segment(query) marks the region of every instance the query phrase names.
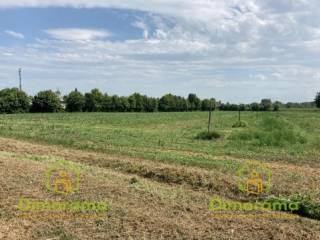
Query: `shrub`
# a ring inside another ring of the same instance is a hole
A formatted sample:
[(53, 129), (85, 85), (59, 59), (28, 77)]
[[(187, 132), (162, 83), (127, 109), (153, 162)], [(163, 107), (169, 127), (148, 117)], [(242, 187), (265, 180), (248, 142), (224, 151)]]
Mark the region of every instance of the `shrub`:
[(42, 91), (40, 92), (33, 98), (32, 103), (31, 111), (34, 112), (43, 112), (41, 113), (50, 112), (59, 112), (63, 110), (63, 106), (62, 106), (60, 98), (58, 94), (50, 90), (46, 90), (48, 91)]
[(215, 131), (210, 132), (204, 131), (206, 132), (202, 132), (197, 135), (196, 139), (205, 140), (213, 140), (221, 138), (221, 134)]
[(24, 113), (29, 111), (30, 107), (31, 100), (27, 95), (26, 93), (16, 88), (12, 88), (10, 89), (4, 89), (0, 91), (0, 113)]

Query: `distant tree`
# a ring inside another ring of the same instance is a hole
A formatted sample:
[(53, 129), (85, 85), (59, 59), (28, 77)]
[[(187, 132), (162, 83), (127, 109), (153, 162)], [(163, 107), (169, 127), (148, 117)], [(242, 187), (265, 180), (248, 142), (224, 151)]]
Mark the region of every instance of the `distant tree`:
[(158, 109), (158, 100), (155, 98), (147, 97), (143, 100), (145, 101), (144, 105), (146, 113), (147, 112), (156, 112)]
[(247, 109), (245, 104), (241, 104), (238, 106), (238, 110), (241, 111), (246, 111), (246, 109)]
[(12, 89), (7, 88), (0, 91), (0, 113), (24, 113), (29, 111), (30, 107), (31, 100), (27, 95), (26, 93), (16, 88), (10, 88)]
[(264, 111), (268, 111), (272, 110), (272, 101), (269, 99), (262, 99), (261, 102), (261, 110)]
[(119, 100), (119, 108), (120, 112), (126, 112), (130, 110), (130, 105), (127, 97), (120, 97)]
[(32, 101), (31, 112), (58, 112), (63, 111), (63, 107), (61, 103), (60, 97), (54, 92), (50, 90), (46, 90), (48, 91), (43, 91), (39, 92), (36, 96), (35, 95)]
[(251, 104), (250, 105), (250, 110), (253, 111), (260, 111), (260, 107), (259, 103), (253, 103)]
[(102, 99), (101, 110), (101, 111), (106, 112), (111, 112), (112, 110), (112, 98), (106, 94), (105, 94)]
[(86, 111), (91, 112), (98, 112), (102, 111), (103, 101), (104, 103), (104, 95), (97, 89), (92, 89), (90, 93), (86, 93), (85, 96), (85, 107), (84, 107)]
[(69, 112), (82, 112), (85, 106), (85, 99), (84, 95), (80, 92), (76, 90), (71, 92), (66, 96), (65, 95), (64, 100), (66, 104), (66, 110)]
[(276, 103), (273, 105), (273, 111), (279, 111), (280, 109), (280, 104)]
[(165, 94), (159, 101), (159, 111), (167, 112), (171, 112), (176, 111), (177, 107), (176, 106), (176, 97), (174, 95), (170, 94)]
[(201, 110), (204, 111), (214, 110), (216, 106), (216, 102), (215, 99), (211, 98), (213, 99), (206, 99), (202, 100), (201, 106)]
[(201, 101), (196, 95), (196, 94), (191, 93), (188, 95), (189, 109), (189, 110), (193, 111), (196, 110), (201, 110)]
[(134, 93), (132, 96), (135, 100), (135, 106), (134, 111), (137, 112), (143, 112), (145, 108), (144, 104), (145, 102), (146, 96), (144, 96), (138, 93)]
[(315, 99), (315, 103), (318, 109), (319, 107), (320, 109), (320, 92), (318, 92)]
[(136, 101), (135, 96), (132, 95), (128, 97), (129, 109), (130, 112), (134, 112), (136, 108)]

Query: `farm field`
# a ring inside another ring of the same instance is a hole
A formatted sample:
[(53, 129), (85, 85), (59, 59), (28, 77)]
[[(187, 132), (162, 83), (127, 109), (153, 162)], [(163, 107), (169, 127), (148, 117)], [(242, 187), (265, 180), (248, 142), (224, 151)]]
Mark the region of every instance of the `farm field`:
[[(178, 113), (77, 113), (0, 115), (0, 239), (32, 239), (241, 239), (320, 239), (319, 208), (307, 215), (288, 213), (288, 219), (239, 217), (224, 219), (214, 219), (209, 208), (210, 199), (214, 196), (233, 201), (253, 201), (251, 197), (239, 191), (237, 184), (237, 169), (249, 160), (265, 163), (272, 171), (272, 189), (260, 198), (276, 197), (311, 196), (314, 205), (320, 203), (320, 112), (313, 110), (298, 111), (297, 110), (276, 112), (242, 112), (242, 119), (248, 126), (244, 128), (232, 128), (238, 117), (238, 112), (213, 112), (213, 128), (223, 136), (215, 141), (206, 141), (195, 138), (199, 132), (206, 131), (208, 114), (204, 112)], [(17, 206), (19, 196), (27, 196), (31, 198), (47, 198), (59, 200), (82, 199), (104, 200), (108, 202), (110, 211), (98, 220), (69, 219), (23, 219), (18, 215)], [(62, 159), (79, 167), (82, 173), (80, 191), (71, 196), (56, 196), (45, 189), (43, 181), (46, 170), (50, 164)]]

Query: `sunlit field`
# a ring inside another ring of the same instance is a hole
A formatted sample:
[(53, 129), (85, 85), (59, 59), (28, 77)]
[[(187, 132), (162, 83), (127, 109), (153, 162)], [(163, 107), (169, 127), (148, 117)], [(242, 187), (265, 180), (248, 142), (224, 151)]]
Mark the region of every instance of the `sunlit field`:
[[(301, 233), (308, 239), (320, 239), (320, 174), (320, 112), (315, 110), (290, 110), (277, 112), (241, 112), (241, 121), (246, 123), (246, 127), (232, 127), (238, 120), (238, 112), (213, 111), (212, 129), (222, 137), (214, 140), (204, 140), (197, 138), (198, 134), (208, 130), (208, 112), (170, 113), (68, 113), (0, 115), (0, 186), (0, 237), (5, 236), (11, 239), (228, 239), (277, 239), (279, 231), (285, 237), (280, 239), (301, 239)], [(48, 213), (36, 217), (25, 219), (19, 215), (18, 200), (21, 196), (32, 199), (48, 199), (57, 201), (94, 200), (108, 202), (108, 213), (96, 219), (79, 219), (73, 214), (69, 220), (59, 215), (54, 218)], [(232, 217), (225, 219), (209, 210), (212, 197), (228, 201), (247, 202), (264, 201), (286, 203), (297, 202), (303, 207), (296, 211), (284, 212), (284, 217), (264, 217), (257, 211), (249, 216), (245, 210), (233, 212)], [(44, 181), (49, 166), (61, 160), (68, 164), (72, 164), (81, 170), (81, 185), (79, 191), (71, 195), (61, 196), (47, 190)], [(248, 160), (266, 164), (272, 173), (272, 187), (257, 198), (240, 191), (238, 185), (239, 180), (238, 171)], [(260, 231), (246, 231), (252, 228)]]

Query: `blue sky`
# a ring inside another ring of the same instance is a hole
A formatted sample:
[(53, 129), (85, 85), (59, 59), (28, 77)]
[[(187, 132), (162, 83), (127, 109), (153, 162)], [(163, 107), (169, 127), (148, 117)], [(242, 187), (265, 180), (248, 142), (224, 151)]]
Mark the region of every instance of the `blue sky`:
[(320, 20), (318, 16), (320, 5), (316, 0), (284, 0), (280, 1), (244, 0), (183, 0), (151, 0), (147, 2), (140, 0), (93, 0), (89, 1), (79, 0), (1, 0), (0, 5), (0, 88), (16, 86), (18, 81), (17, 68), (23, 67), (23, 87), (30, 95), (44, 89), (58, 89), (64, 94), (75, 88), (86, 91), (96, 87), (109, 94), (128, 95), (134, 92), (138, 92), (157, 97), (169, 92), (185, 96), (192, 91), (202, 97), (213, 97), (225, 101), (248, 103), (265, 97), (283, 101), (311, 101), (320, 89)]

